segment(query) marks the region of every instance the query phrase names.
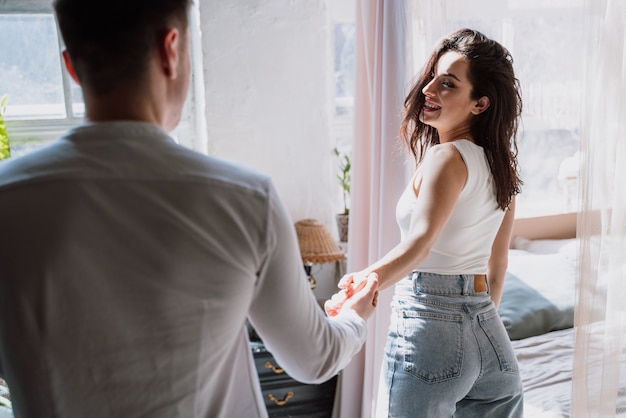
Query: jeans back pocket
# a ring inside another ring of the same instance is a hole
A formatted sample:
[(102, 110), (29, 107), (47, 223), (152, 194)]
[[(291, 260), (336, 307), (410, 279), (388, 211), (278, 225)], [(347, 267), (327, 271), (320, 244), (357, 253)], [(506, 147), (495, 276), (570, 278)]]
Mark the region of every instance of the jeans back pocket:
[(404, 371), (428, 383), (434, 383), (456, 378), (460, 376), (463, 359), (463, 319), (462, 315), (437, 312), (430, 312), (411, 310), (402, 311), (402, 319), (399, 331), (401, 342), (401, 349), (399, 353), (402, 357), (404, 367)]

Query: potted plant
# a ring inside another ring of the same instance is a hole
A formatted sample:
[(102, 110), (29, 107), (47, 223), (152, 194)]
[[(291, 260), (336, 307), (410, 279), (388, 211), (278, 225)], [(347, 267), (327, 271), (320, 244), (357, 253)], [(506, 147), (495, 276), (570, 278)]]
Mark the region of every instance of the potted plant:
[(350, 173), (351, 169), (351, 160), (348, 154), (340, 152), (338, 148), (334, 148), (333, 151), (338, 160), (339, 174), (336, 175), (341, 188), (343, 199), (343, 212), (336, 215), (336, 219), (339, 235), (339, 240), (342, 242), (347, 242), (348, 238), (349, 212), (349, 207), (350, 185), (351, 177)]
[(5, 124), (4, 119), (4, 113), (6, 108), (6, 104), (8, 100), (8, 95), (6, 94), (0, 98), (0, 160), (10, 157), (10, 148), (8, 135)]

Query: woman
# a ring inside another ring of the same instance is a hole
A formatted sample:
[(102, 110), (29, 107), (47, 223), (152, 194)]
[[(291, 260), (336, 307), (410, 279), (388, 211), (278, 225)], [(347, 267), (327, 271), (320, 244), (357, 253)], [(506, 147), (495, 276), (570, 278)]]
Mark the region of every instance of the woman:
[[(381, 289), (395, 285), (391, 319), (379, 391), (377, 417), (522, 417), (522, 387), (513, 350), (497, 311), (502, 292), (514, 211), (514, 196), (520, 191), (521, 181), (518, 173), (516, 135), (521, 106), (519, 83), (514, 74), (511, 56), (504, 47), (475, 30), (463, 29), (454, 32), (439, 42), (405, 101), (405, 114), (400, 133), (417, 162), (416, 172), (397, 204), (396, 216), (401, 232), (401, 242), (381, 259), (364, 270), (341, 278), (340, 286), (350, 295), (368, 274), (376, 273)], [(328, 306), (331, 313), (341, 301), (337, 296)]]

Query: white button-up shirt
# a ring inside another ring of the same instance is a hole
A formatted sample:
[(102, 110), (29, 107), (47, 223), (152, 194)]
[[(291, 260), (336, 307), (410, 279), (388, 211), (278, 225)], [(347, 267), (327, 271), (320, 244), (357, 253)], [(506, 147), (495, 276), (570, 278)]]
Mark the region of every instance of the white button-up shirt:
[(24, 417), (96, 418), (101, 417), (201, 417), (250, 418), (267, 416), (247, 338), (246, 317), (279, 363), (293, 378), (306, 382), (323, 382), (339, 372), (360, 348), (366, 336), (366, 322), (352, 312), (329, 320), (323, 313), (309, 289), (298, 248), (294, 226), (268, 178), (243, 167), (193, 152), (177, 144), (164, 131), (153, 125), (131, 121), (82, 125), (46, 148), (0, 164), (0, 373), (9, 384), (14, 408)]

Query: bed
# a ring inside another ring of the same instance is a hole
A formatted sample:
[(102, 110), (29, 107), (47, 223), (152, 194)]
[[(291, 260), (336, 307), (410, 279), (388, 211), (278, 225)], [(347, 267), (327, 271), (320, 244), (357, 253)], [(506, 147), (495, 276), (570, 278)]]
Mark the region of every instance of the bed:
[(530, 240), (517, 236), (513, 241), (513, 247), (509, 253), (509, 264), (499, 312), (516, 352), (525, 392), (525, 417), (569, 417), (574, 346), (574, 314), (576, 269), (575, 265), (576, 239), (544, 239)]
[[(564, 214), (552, 216), (516, 220), (509, 252), (509, 264), (499, 312), (516, 352), (525, 393), (525, 418), (565, 418), (570, 416), (574, 350), (574, 311), (578, 262), (579, 242), (576, 237), (576, 214)], [(620, 381), (620, 390), (617, 407), (618, 415), (626, 411), (626, 381)], [(626, 364), (622, 363), (620, 376), (626, 376)], [(602, 347), (593, 347), (592, 353), (602, 354)], [(589, 367), (593, 368), (596, 363), (592, 355), (589, 360)]]

